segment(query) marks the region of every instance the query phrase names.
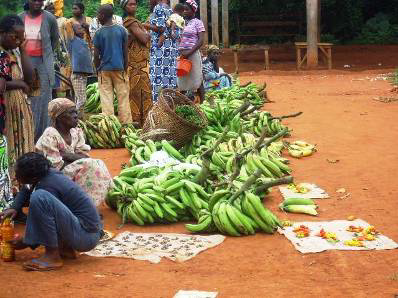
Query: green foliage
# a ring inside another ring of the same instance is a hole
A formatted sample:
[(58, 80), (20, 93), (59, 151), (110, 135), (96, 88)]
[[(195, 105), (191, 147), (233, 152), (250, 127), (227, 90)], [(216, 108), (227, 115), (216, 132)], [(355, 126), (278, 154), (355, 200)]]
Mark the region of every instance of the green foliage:
[(397, 86), (398, 86), (398, 69), (396, 69), (396, 71), (389, 76), (389, 81), (390, 81), (392, 85)]
[[(149, 11), (148, 0), (138, 0), (138, 5), (136, 14), (136, 18), (142, 22), (146, 21), (150, 13)], [(97, 12), (100, 5), (100, 0), (86, 0), (84, 1), (86, 9), (85, 14), (90, 17), (96, 17)], [(64, 16), (68, 18), (72, 16), (72, 8), (73, 0), (66, 0), (65, 5)], [(114, 13), (117, 15), (122, 16), (125, 14), (119, 4), (115, 4)], [(115, 1), (117, 3), (120, 1)]]
[(381, 13), (368, 20), (358, 36), (355, 40), (356, 43), (363, 44), (396, 44), (398, 37), (397, 32), (398, 34), (398, 28), (397, 24), (391, 24), (387, 15)]
[(175, 110), (176, 114), (188, 121), (188, 122), (193, 123), (198, 126), (202, 124), (202, 120), (195, 107), (190, 105), (178, 105)]
[(8, 14), (16, 14), (22, 11), (23, 9), (23, 1), (19, 0), (9, 0), (5, 1), (0, 1), (0, 17), (2, 17)]

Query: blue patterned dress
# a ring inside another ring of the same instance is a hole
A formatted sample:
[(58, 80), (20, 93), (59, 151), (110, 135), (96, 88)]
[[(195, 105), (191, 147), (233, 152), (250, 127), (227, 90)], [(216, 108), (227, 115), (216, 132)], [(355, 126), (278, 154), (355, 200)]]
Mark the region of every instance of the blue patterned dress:
[[(167, 21), (173, 12), (168, 5), (162, 3), (155, 6), (154, 11), (150, 19), (150, 24), (155, 26), (164, 28), (164, 33), (166, 37), (162, 47), (158, 48), (158, 41), (161, 34), (151, 30), (150, 66), (150, 79), (152, 87), (152, 97), (153, 103), (157, 101), (160, 90), (164, 88), (170, 88), (174, 89), (177, 88), (176, 61), (179, 54), (178, 51), (178, 42), (179, 38), (173, 39), (170, 36), (170, 31), (166, 24)], [(181, 32), (178, 28), (175, 36), (180, 36)]]

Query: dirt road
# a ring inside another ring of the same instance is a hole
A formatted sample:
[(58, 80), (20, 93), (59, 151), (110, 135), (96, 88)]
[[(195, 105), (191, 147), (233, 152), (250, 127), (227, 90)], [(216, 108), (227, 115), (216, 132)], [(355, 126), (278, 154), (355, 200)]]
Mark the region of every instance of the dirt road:
[[(141, 261), (112, 258), (95, 258), (82, 255), (77, 261), (67, 261), (62, 270), (51, 273), (34, 273), (21, 271), (22, 261), (40, 254), (41, 250), (17, 252), (17, 262), (7, 264), (0, 262), (0, 280), (10, 286), (1, 288), (0, 296), (27, 297), (171, 297), (180, 289), (191, 290), (218, 291), (218, 297), (394, 297), (397, 291), (398, 250), (353, 252), (349, 251), (331, 251), (315, 254), (301, 255), (283, 236), (276, 234), (272, 236), (259, 233), (254, 236), (237, 238), (229, 237), (218, 247), (205, 251), (187, 262), (179, 263), (163, 260), (158, 264)], [(331, 195), (330, 199), (319, 201), (320, 213), (318, 220), (346, 219), (351, 214), (372, 223), (379, 231), (398, 242), (398, 102), (384, 103), (373, 99), (381, 97), (393, 97), (397, 99), (397, 94), (390, 92), (391, 86), (387, 81), (374, 79), (389, 70), (374, 70), (357, 72), (331, 71), (319, 71), (306, 73), (287, 72), (283, 74), (241, 74), (241, 81), (267, 82), (269, 97), (275, 102), (266, 105), (265, 109), (277, 115), (303, 111), (303, 116), (283, 122), (294, 130), (291, 139), (316, 143), (319, 151), (311, 157), (292, 161), (293, 174), (297, 182), (314, 182), (321, 186)], [(92, 156), (104, 159), (114, 176), (119, 172), (121, 164), (130, 158), (125, 150), (102, 151), (93, 151)], [(310, 216), (284, 214), (276, 208), (282, 197), (275, 189), (265, 201), (266, 205), (282, 219), (298, 220), (316, 220)], [(165, 232), (186, 233), (183, 223), (166, 226), (140, 227), (126, 224), (122, 229), (137, 232)], [(116, 232), (120, 220), (114, 211), (103, 208), (106, 228)], [(342, 201), (336, 192), (337, 188), (345, 188), (351, 195)], [(338, 159), (339, 163), (331, 164), (326, 159)]]

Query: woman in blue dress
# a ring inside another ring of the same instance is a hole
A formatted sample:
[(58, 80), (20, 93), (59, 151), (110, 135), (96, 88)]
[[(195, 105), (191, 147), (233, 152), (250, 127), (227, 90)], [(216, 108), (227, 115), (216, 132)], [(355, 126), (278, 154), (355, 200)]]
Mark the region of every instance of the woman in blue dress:
[(220, 50), (217, 46), (213, 45), (209, 45), (207, 49), (207, 57), (204, 57), (202, 64), (204, 81), (204, 85), (205, 91), (219, 90), (223, 88), (230, 87), (232, 86), (232, 80), (231, 76), (224, 72), (224, 70), (219, 66), (219, 62)]
[[(173, 34), (173, 39), (169, 28), (166, 26), (168, 18), (174, 13), (168, 4), (169, 0), (151, 0), (150, 3), (153, 8), (153, 12), (150, 18), (150, 24), (146, 26), (151, 32), (150, 64), (150, 79), (152, 87), (152, 96), (153, 102), (157, 101), (159, 93), (163, 88), (177, 88), (176, 61), (179, 54), (178, 51), (178, 42), (181, 33), (179, 28), (176, 28), (177, 32)], [(164, 42), (160, 41), (161, 34), (165, 36)]]

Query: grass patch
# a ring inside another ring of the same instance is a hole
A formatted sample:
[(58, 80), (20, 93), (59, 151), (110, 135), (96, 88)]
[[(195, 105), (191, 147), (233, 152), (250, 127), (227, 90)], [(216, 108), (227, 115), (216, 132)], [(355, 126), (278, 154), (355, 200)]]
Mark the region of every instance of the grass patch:
[(395, 72), (390, 75), (388, 79), (391, 83), (392, 85), (397, 86), (398, 86), (398, 68)]

